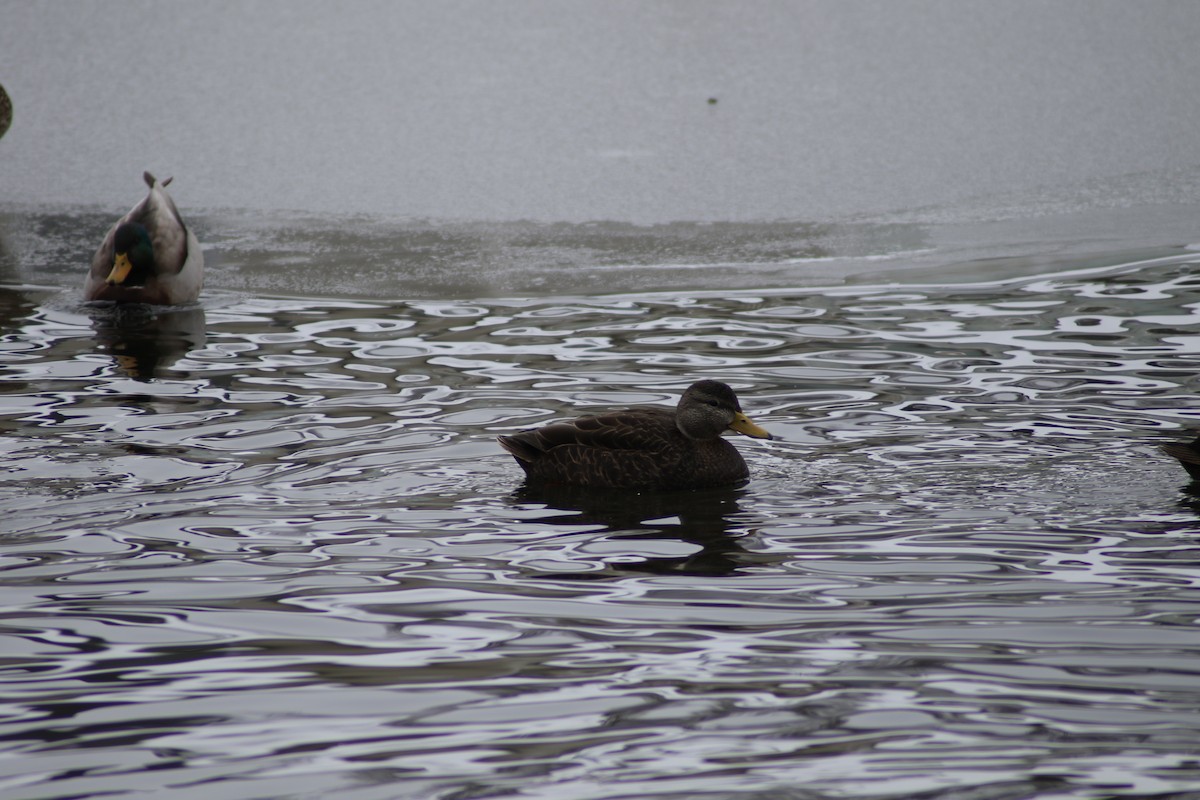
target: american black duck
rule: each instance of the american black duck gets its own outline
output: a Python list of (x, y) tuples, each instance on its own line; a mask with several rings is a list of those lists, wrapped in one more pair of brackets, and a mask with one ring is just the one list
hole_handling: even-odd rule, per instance
[(771, 434), (751, 421), (742, 411), (736, 395), (728, 385), (714, 380), (702, 380), (690, 386), (683, 394), (676, 408), (636, 407), (551, 424), (529, 431), (498, 437), (499, 444), (513, 456), (531, 481), (593, 487), (664, 490), (712, 488), (737, 484), (749, 478), (747, 466), (739, 451), (720, 435), (727, 429), (757, 438), (771, 439)]

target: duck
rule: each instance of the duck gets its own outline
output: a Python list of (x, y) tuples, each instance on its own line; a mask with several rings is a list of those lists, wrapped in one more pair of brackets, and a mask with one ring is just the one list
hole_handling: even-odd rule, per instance
[(1200, 482), (1200, 437), (1188, 443), (1175, 443), (1162, 446), (1162, 451), (1178, 460), (1193, 481)]
[(160, 183), (149, 171), (142, 176), (149, 189), (147, 196), (111, 227), (94, 256), (84, 289), (85, 300), (162, 305), (177, 305), (196, 302), (202, 289), (204, 261), (201, 247), (192, 230), (186, 225), (165, 188), (171, 182), (170, 178)]
[(749, 479), (749, 470), (740, 452), (721, 435), (728, 429), (754, 438), (769, 439), (773, 436), (746, 416), (732, 387), (719, 381), (705, 379), (688, 386), (674, 409), (659, 407), (634, 407), (560, 422), (498, 438), (499, 445), (515, 458), (529, 482), (624, 490), (696, 490), (738, 485)]

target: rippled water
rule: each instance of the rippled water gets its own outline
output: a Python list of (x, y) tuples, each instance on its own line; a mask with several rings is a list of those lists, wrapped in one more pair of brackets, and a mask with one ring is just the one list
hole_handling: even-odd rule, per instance
[[(1095, 265), (1059, 264), (1052, 273), (981, 283), (407, 301), (206, 294), (204, 308), (151, 315), (88, 313), (58, 291), (2, 288), (4, 395), (0, 438), (4, 688), (0, 788), (13, 798), (129, 797), (168, 790), (173, 798), (837, 798), (1181, 797), (1200, 790), (1200, 630), (1196, 625), (1200, 518), (1181, 469), (1156, 450), (1200, 420), (1200, 255), (1179, 251), (1167, 257)], [(698, 377), (726, 379), (777, 441), (736, 440), (754, 475), (747, 487), (724, 492), (633, 497), (529, 492), (495, 435), (612, 405), (669, 402)]]

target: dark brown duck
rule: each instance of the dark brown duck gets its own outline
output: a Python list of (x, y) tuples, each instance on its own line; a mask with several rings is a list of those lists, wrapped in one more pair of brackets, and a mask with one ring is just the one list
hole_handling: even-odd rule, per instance
[(501, 446), (514, 456), (530, 481), (605, 488), (672, 490), (710, 488), (738, 484), (749, 477), (747, 466), (739, 451), (721, 436), (727, 428), (752, 437), (771, 439), (771, 435), (746, 417), (733, 390), (724, 383), (704, 379), (687, 388), (674, 410), (660, 407), (636, 407), (555, 423), (537, 429), (497, 438)]

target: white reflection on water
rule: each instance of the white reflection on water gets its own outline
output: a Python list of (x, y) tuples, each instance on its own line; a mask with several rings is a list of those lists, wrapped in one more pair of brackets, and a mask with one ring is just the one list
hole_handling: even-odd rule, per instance
[[(165, 786), (184, 796), (529, 797), (933, 796), (1130, 796), (1194, 790), (1199, 635), (1194, 628), (1200, 502), (1181, 489), (1185, 474), (1154, 448), (1195, 423), (1200, 283), (1192, 255), (987, 284), (848, 287), (824, 290), (400, 302), (214, 297), (192, 314), (119, 322), (64, 308), (46, 293), (5, 291), (3, 466), (5, 701), (3, 787), (48, 796), (131, 795)], [(699, 376), (727, 379), (779, 441), (737, 440), (755, 477), (738, 491), (639, 497), (533, 492), (494, 442), (495, 434), (620, 403), (667, 403)], [(170, 333), (138, 338), (147, 324)]]

